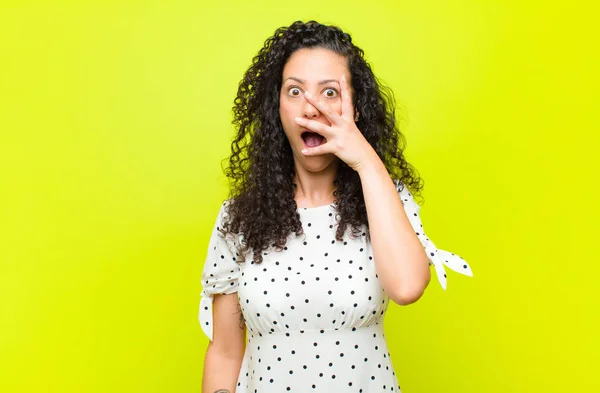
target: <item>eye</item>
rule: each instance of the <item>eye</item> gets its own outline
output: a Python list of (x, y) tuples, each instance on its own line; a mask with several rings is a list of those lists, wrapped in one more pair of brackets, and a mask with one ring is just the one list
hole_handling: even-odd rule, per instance
[(299, 96), (301, 94), (301, 90), (297, 87), (293, 86), (288, 89), (288, 94), (291, 96)]
[(325, 90), (325, 94), (327, 98), (333, 98), (337, 97), (338, 93), (334, 88), (326, 88)]

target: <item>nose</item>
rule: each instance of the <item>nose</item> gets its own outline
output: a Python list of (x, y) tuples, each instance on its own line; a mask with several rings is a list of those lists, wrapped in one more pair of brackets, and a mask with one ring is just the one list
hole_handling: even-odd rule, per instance
[(303, 111), (304, 117), (311, 119), (319, 116), (319, 112), (317, 108), (313, 105), (305, 98), (304, 99)]

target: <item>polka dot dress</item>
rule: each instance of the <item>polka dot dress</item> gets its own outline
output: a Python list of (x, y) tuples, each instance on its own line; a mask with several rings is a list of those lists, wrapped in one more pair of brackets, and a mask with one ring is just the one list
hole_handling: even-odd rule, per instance
[[(237, 292), (247, 329), (246, 348), (237, 383), (236, 393), (323, 392), (401, 392), (384, 333), (384, 317), (390, 300), (379, 283), (370, 242), (366, 242), (366, 232), (357, 238), (351, 238), (347, 232), (342, 241), (335, 241), (336, 219), (335, 205), (298, 209), (305, 235), (291, 234), (283, 251), (264, 252), (262, 264), (258, 264), (248, 258), (241, 264), (237, 264), (234, 243), (218, 235), (218, 230), (226, 204), (221, 209), (211, 239), (202, 277), (203, 286), (199, 319), (205, 333), (212, 341), (212, 303), (214, 294), (228, 294)], [(430, 264), (443, 264), (466, 275), (472, 275), (470, 268), (460, 256), (437, 249), (423, 233), (416, 203), (406, 188), (398, 191), (412, 225), (428, 253)]]

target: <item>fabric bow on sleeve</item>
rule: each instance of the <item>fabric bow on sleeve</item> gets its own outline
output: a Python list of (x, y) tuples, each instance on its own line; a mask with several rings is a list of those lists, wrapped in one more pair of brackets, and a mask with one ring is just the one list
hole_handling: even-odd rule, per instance
[(438, 249), (435, 245), (426, 235), (419, 215), (420, 207), (415, 201), (412, 195), (406, 186), (401, 182), (396, 180), (395, 183), (406, 213), (409, 220), (424, 248), (429, 260), (429, 264), (434, 266), (438, 280), (444, 291), (447, 286), (447, 279), (444, 265), (457, 272), (467, 276), (473, 276), (473, 273), (468, 263), (461, 257), (453, 253), (444, 250)]

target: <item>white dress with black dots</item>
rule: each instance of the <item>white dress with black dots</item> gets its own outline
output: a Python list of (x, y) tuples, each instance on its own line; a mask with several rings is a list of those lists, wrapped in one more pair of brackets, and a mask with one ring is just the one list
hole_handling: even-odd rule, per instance
[[(236, 263), (236, 239), (224, 239), (218, 232), (227, 201), (221, 208), (213, 231), (203, 272), (199, 319), (204, 333), (212, 340), (212, 304), (214, 295), (237, 293), (247, 329), (246, 347), (235, 393), (326, 392), (401, 392), (384, 335), (384, 317), (390, 300), (378, 280), (371, 247), (364, 233), (358, 238), (351, 238), (347, 232), (343, 241), (335, 241), (336, 219), (335, 205), (298, 209), (305, 234), (300, 236), (290, 235), (284, 250), (265, 253), (262, 264), (255, 263), (247, 257), (244, 263)], [(436, 248), (424, 233), (418, 213), (419, 207), (406, 187), (396, 181), (396, 185), (408, 217), (424, 247), (441, 284), (445, 289), (446, 279), (443, 265), (468, 276), (473, 276), (469, 265), (459, 256)]]

